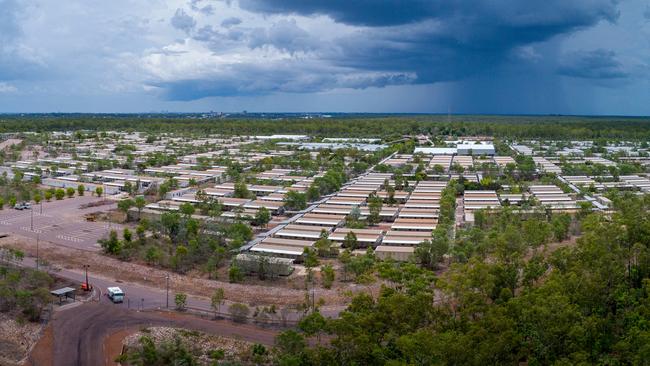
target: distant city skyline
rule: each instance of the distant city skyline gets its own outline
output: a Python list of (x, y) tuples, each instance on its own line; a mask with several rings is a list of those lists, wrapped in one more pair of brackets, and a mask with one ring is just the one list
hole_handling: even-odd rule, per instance
[(505, 1), (354, 0), (186, 0), (182, 1), (134, 0), (109, 2), (24, 0), (0, 0), (0, 113), (61, 112), (103, 113), (192, 112), (295, 112), (505, 114), (650, 115), (650, 0), (590, 0)]

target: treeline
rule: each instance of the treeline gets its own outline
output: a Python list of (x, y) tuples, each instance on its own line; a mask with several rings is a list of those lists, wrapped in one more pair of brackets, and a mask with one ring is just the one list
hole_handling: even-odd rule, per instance
[(42, 117), (32, 116), (6, 116), (0, 119), (0, 132), (7, 133), (11, 132), (32, 131), (38, 132), (82, 130), (131, 130), (158, 133), (181, 133), (185, 135), (195, 134), (258, 135), (281, 133), (306, 134), (315, 136), (366, 137), (372, 136), (383, 137), (387, 140), (409, 134), (430, 133), (428, 134), (461, 136), (466, 135), (486, 135), (509, 138), (541, 138), (565, 140), (570, 139), (592, 139), (601, 138), (641, 140), (650, 138), (650, 118), (610, 117), (550, 116), (492, 116), (458, 115), (449, 117), (432, 115), (424, 116), (395, 116), (385, 117), (271, 120), (265, 119), (212, 119), (166, 118), (111, 117), (87, 115), (81, 116)]

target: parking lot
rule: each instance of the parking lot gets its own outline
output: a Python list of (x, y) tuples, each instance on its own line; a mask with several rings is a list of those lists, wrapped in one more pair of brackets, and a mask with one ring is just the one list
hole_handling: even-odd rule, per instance
[(124, 226), (99, 222), (92, 222), (86, 221), (84, 215), (88, 213), (107, 210), (115, 207), (115, 204), (80, 209), (81, 205), (99, 201), (97, 197), (83, 196), (59, 201), (45, 202), (41, 205), (34, 205), (32, 209), (18, 210), (11, 208), (6, 208), (0, 212), (0, 232), (14, 234), (32, 238), (37, 238), (57, 244), (80, 249), (96, 251), (100, 248), (96, 241), (100, 239), (106, 237), (111, 229), (122, 231)]

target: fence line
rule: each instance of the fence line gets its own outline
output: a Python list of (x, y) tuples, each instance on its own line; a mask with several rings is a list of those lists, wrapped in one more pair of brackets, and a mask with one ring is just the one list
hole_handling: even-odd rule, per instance
[[(250, 315), (242, 317), (243, 321), (236, 319), (236, 317), (229, 313), (218, 311), (209, 310), (202, 308), (188, 306), (180, 313), (189, 313), (202, 318), (213, 319), (227, 319), (235, 322), (244, 323), (251, 323), (264, 326), (273, 327), (288, 328), (295, 327), (299, 322), (299, 320), (287, 319), (278, 319), (272, 317), (273, 313), (263, 312), (269, 316), (267, 317), (258, 317)], [(157, 310), (173, 312), (179, 312), (172, 309), (165, 309), (161, 308)]]

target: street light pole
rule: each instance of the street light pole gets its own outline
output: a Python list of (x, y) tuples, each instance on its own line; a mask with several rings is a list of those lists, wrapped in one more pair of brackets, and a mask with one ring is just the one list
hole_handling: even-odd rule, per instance
[(168, 310), (169, 306), (169, 274), (166, 274), (166, 307)]
[(37, 272), (39, 269), (39, 242), (40, 236), (37, 232), (36, 252), (36, 266)]
[(33, 208), (30, 208), (31, 214), (31, 218), (30, 229), (33, 233), (33, 216), (34, 218), (33, 213), (34, 212)]

